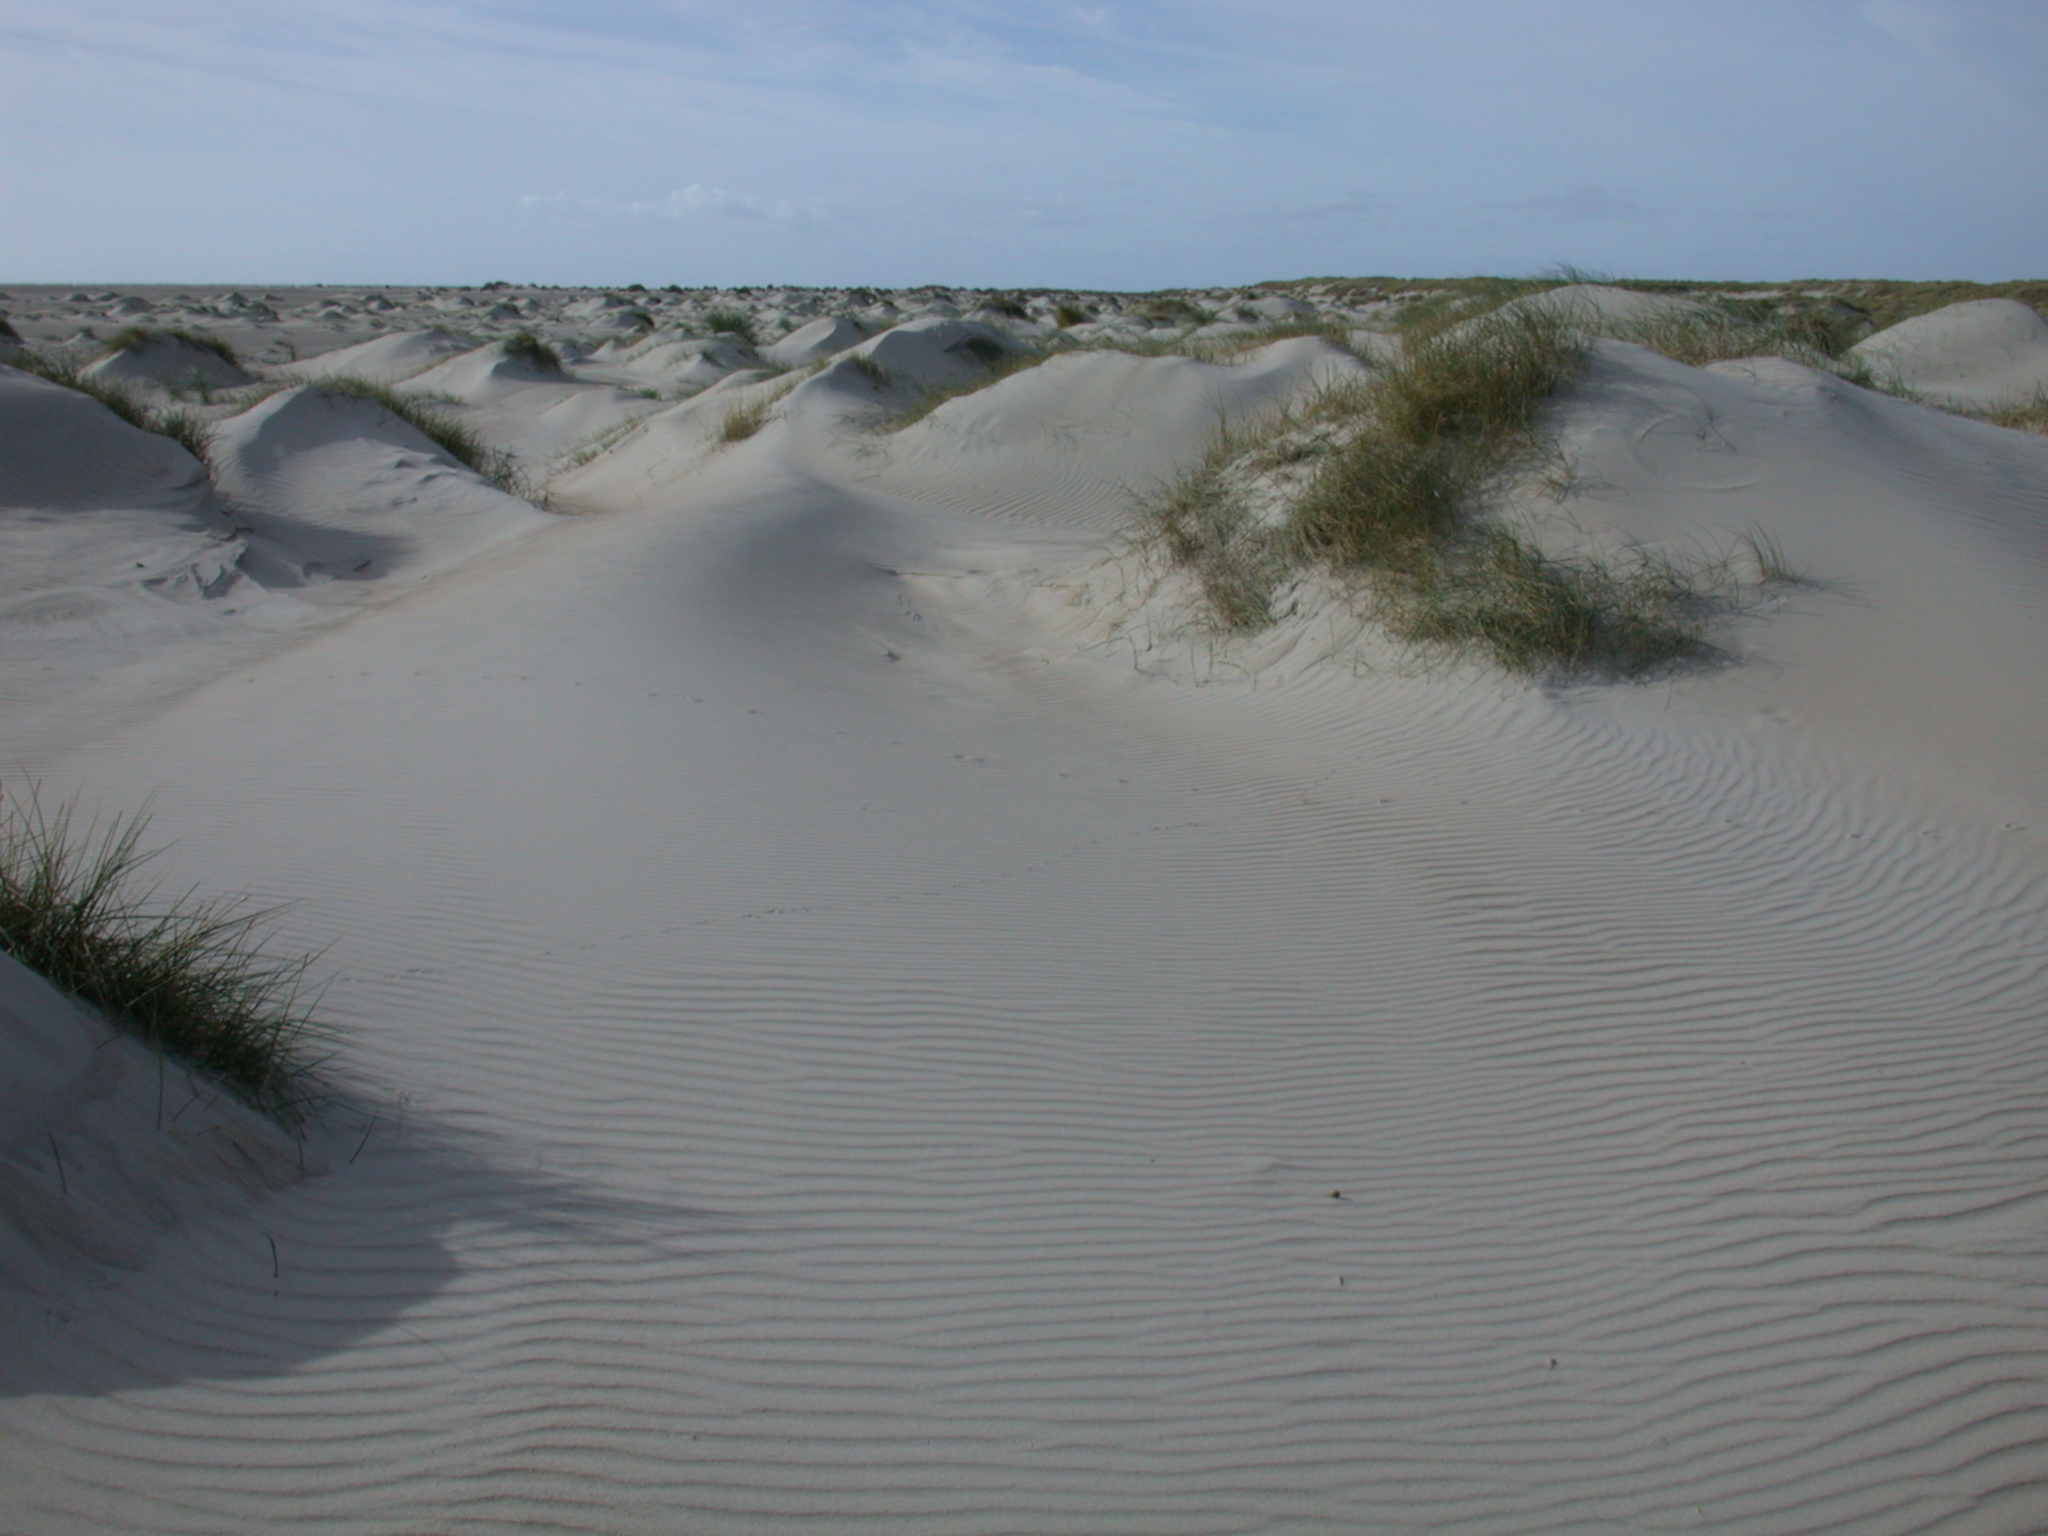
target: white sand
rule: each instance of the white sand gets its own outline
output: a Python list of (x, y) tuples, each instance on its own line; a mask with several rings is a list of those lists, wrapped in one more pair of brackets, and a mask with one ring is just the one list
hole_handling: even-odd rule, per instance
[[(227, 492), (274, 520), (238, 538), (406, 551), (341, 607), (260, 581), (273, 627), (227, 662), (169, 636), (189, 684), (70, 691), (7, 707), (14, 750), (53, 792), (125, 809), (152, 795), (175, 878), (294, 902), (285, 937), (327, 951), (349, 1099), (313, 1137), (305, 1178), (266, 1142), (234, 1176), (169, 1161), (151, 1093), (99, 1098), (56, 1003), (0, 970), (8, 1051), (0, 1276), (13, 1346), (0, 1366), (0, 1529), (39, 1532), (1753, 1532), (2035, 1532), (2048, 1527), (2048, 1037), (2048, 768), (2041, 653), (2048, 580), (2048, 445), (1770, 362), (1696, 370), (1606, 344), (1555, 420), (1582, 471), (1570, 538), (1716, 550), (1760, 530), (1810, 578), (1719, 634), (1735, 664), (1648, 688), (1543, 688), (1392, 660), (1326, 604), (1237, 649), (1203, 640), (1115, 554), (1131, 491), (1191, 461), (1215, 426), (1360, 365), (1313, 337), (1275, 344), (1238, 366), (1092, 352), (1021, 372), (890, 436), (862, 428), (875, 403), (970, 376), (973, 323), (930, 314), (853, 347), (894, 378), (839, 360), (794, 387), (747, 372), (655, 413), (550, 488), (567, 517), (522, 510), (366, 417), (287, 393), (228, 425)], [(123, 479), (25, 502), (197, 524), (204, 491), (107, 433)], [(753, 437), (715, 446), (728, 410), (773, 399)], [(38, 392), (0, 373), (0, 411), (54, 410)], [(96, 590), (114, 590), (129, 547), (110, 531)]]
[(251, 374), (211, 350), (162, 333), (104, 356), (82, 370), (87, 376), (118, 383), (203, 389), (232, 388), (253, 382)]
[(1853, 352), (1882, 377), (1890, 377), (1938, 401), (1986, 407), (2030, 398), (2048, 388), (2048, 321), (2025, 305), (2007, 298), (1961, 302), (1906, 320), (1858, 343)]

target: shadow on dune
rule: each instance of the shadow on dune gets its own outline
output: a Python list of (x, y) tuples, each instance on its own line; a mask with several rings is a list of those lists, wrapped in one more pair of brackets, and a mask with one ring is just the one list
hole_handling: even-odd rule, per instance
[(667, 1248), (733, 1225), (729, 1218), (673, 1205), (613, 1197), (540, 1172), (514, 1170), (474, 1139), (415, 1124), (394, 1124), (390, 1105), (373, 1114), (341, 1105), (307, 1138), (309, 1169), (306, 1178), (239, 1211), (213, 1213), (163, 1234), (138, 1270), (100, 1264), (75, 1294), (57, 1303), (10, 1287), (0, 1291), (0, 1314), (13, 1346), (0, 1356), (0, 1398), (97, 1396), (191, 1381), (231, 1382), (282, 1376), (384, 1334), (385, 1370), (406, 1369), (408, 1353), (437, 1364), (448, 1361), (431, 1321), (405, 1322), (472, 1267), (449, 1241), (453, 1229), (514, 1273), (505, 1253), (570, 1243), (589, 1248)]
[(334, 528), (286, 515), (237, 509), (234, 515), (238, 527), (251, 535), (240, 567), (263, 587), (289, 591), (325, 581), (374, 581), (404, 567), (416, 553), (414, 542), (403, 537), (359, 528)]

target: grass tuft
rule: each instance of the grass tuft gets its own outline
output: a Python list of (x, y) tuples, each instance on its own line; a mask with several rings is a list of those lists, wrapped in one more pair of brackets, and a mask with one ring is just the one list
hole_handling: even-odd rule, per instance
[(1819, 308), (1785, 307), (1728, 299), (1711, 301), (1701, 311), (1677, 311), (1652, 319), (1633, 322), (1603, 321), (1589, 314), (1573, 317), (1590, 332), (1638, 344), (1690, 366), (1749, 357), (1778, 356), (1830, 371), (1846, 372), (1837, 361), (1863, 332), (1850, 318)]
[(1785, 554), (1781, 544), (1775, 537), (1759, 527), (1754, 527), (1742, 536), (1742, 544), (1749, 554), (1756, 571), (1758, 581), (1766, 585), (1797, 585), (1805, 579)]
[[(1588, 344), (1566, 316), (1532, 306), (1472, 316), (1469, 306), (1414, 325), (1399, 360), (1246, 432), (1223, 434), (1203, 465), (1153, 499), (1143, 510), (1167, 556), (1195, 574), (1219, 629), (1244, 631), (1271, 622), (1273, 593), (1291, 574), (1322, 567), (1354, 587), (1372, 616), (1402, 641), (1478, 655), (1516, 674), (1640, 676), (1707, 651), (1699, 622), (1707, 599), (1692, 573), (1647, 556), (1625, 566), (1589, 557), (1556, 558), (1483, 514), (1497, 491), (1544, 459), (1536, 421), (1545, 403), (1582, 367)], [(1246, 481), (1290, 473), (1299, 477), (1276, 515), (1255, 516)]]
[(131, 325), (115, 332), (102, 346), (101, 356), (110, 356), (123, 351), (141, 348), (161, 339), (172, 339), (212, 353), (231, 366), (240, 367), (240, 359), (232, 346), (224, 340), (202, 333), (180, 328), (155, 328)]
[(717, 433), (717, 441), (722, 445), (733, 444), (750, 438), (760, 431), (766, 423), (773, 400), (767, 394), (731, 406), (721, 420)]
[(550, 372), (561, 372), (562, 360), (557, 350), (530, 331), (522, 330), (504, 341), (503, 347), (506, 357), (524, 362), (537, 369)]
[(9, 359), (11, 366), (86, 395), (100, 403), (129, 425), (172, 439), (194, 456), (211, 475), (211, 427), (206, 421), (185, 411), (159, 409), (125, 384), (86, 375), (75, 358), (57, 353), (25, 348)]
[(1195, 575), (1218, 629), (1235, 633), (1254, 632), (1273, 621), (1273, 593), (1288, 573), (1289, 564), (1281, 548), (1246, 508), (1241, 490), (1228, 471), (1244, 455), (1246, 442), (1225, 429), (1197, 467), (1168, 482), (1146, 507), (1155, 535), (1161, 539), (1169, 558)]
[(711, 334), (727, 334), (737, 336), (751, 347), (759, 345), (755, 317), (749, 312), (738, 308), (720, 307), (708, 310), (704, 315), (702, 323)]
[(1977, 411), (1965, 412), (1991, 424), (2041, 435), (2048, 435), (2048, 388), (2037, 387), (2034, 394)]
[(476, 473), (498, 489), (514, 496), (524, 496), (527, 490), (511, 454), (490, 447), (469, 426), (447, 414), (444, 403), (402, 393), (387, 384), (355, 376), (337, 375), (304, 386), (324, 395), (370, 402), (420, 432), (450, 457)]
[(78, 825), (68, 804), (46, 811), (33, 790), (5, 801), (0, 814), (0, 949), (165, 1053), (217, 1079), (247, 1102), (289, 1124), (301, 1116), (309, 1101), (310, 1045), (319, 1034), (301, 997), (312, 956), (277, 962), (260, 953), (279, 908), (249, 910), (241, 902), (204, 899), (189, 890), (164, 899), (160, 887), (137, 878), (159, 851), (142, 848), (147, 813)]

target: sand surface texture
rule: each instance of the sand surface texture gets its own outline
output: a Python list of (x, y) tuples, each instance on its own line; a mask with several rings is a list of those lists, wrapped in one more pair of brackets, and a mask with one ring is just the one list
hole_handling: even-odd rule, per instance
[[(1, 705), (11, 779), (124, 812), (152, 797), (168, 878), (290, 903), (281, 940), (325, 952), (338, 1100), (299, 1146), (20, 974), (0, 970), (0, 1528), (9, 1532), (674, 1533), (2038, 1532), (2048, 1526), (2048, 689), (2048, 444), (1772, 360), (1695, 369), (1609, 342), (1552, 415), (1581, 472), (1570, 537), (1713, 549), (1765, 531), (1805, 577), (1721, 624), (1726, 663), (1640, 685), (1541, 685), (1392, 652), (1326, 601), (1243, 643), (1208, 638), (1126, 545), (1132, 494), (1197, 459), (1214, 430), (1368, 366), (1321, 336), (1277, 340), (1231, 361), (1079, 351), (957, 397), (898, 433), (873, 423), (1052, 329), (954, 296), (751, 294), (752, 339), (615, 319), (659, 295), (531, 296), (451, 348), (432, 319), (495, 297), (364, 292), (183, 297), (235, 315), (245, 357), (288, 389), (219, 412), (214, 470), (50, 383), (0, 371)], [(353, 374), (428, 381), (526, 474), (521, 501), (374, 408), (306, 387), (346, 345)], [(16, 329), (58, 341), (110, 299), (14, 294)], [(505, 354), (514, 323), (561, 345), (559, 369)]]

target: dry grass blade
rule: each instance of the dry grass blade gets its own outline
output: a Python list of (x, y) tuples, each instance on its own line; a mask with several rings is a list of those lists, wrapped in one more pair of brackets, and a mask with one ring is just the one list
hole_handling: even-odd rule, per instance
[(172, 439), (194, 456), (211, 474), (211, 426), (203, 420), (183, 410), (159, 410), (126, 385), (85, 374), (75, 358), (52, 352), (24, 348), (9, 359), (10, 366), (86, 395), (99, 402), (127, 424)]
[(264, 957), (262, 947), (278, 909), (249, 909), (241, 902), (203, 899), (188, 890), (166, 899), (140, 876), (159, 851), (142, 847), (147, 814), (77, 825), (68, 804), (47, 811), (33, 791), (7, 800), (0, 814), (0, 949), (160, 1050), (217, 1079), (250, 1103), (289, 1123), (308, 1103), (309, 1047), (319, 1034), (301, 998), (311, 956), (281, 962)]
[[(1705, 596), (1687, 573), (1645, 558), (1623, 568), (1595, 559), (1553, 557), (1483, 515), (1495, 491), (1543, 457), (1536, 422), (1545, 403), (1582, 367), (1589, 343), (1568, 317), (1531, 305), (1474, 316), (1467, 300), (1447, 321), (1417, 322), (1397, 361), (1243, 434), (1223, 434), (1205, 465), (1171, 486), (1147, 508), (1152, 530), (1170, 558), (1196, 574), (1219, 628), (1244, 631), (1270, 621), (1273, 592), (1292, 571), (1318, 565), (1350, 581), (1385, 629), (1405, 641), (1476, 654), (1518, 674), (1640, 675), (1707, 650), (1698, 621)], [(1235, 489), (1246, 474), (1273, 477), (1295, 463), (1311, 467), (1281, 520), (1254, 518)]]
[(717, 428), (717, 441), (721, 444), (733, 444), (753, 437), (765, 425), (773, 402), (768, 396), (764, 395), (732, 405), (726, 412)]
[(509, 495), (525, 496), (527, 487), (511, 455), (488, 446), (471, 428), (448, 414), (445, 403), (405, 394), (388, 385), (355, 376), (337, 375), (306, 386), (321, 394), (370, 402), (418, 431), (450, 457)]
[(101, 347), (101, 356), (109, 356), (126, 350), (143, 348), (158, 340), (170, 339), (210, 352), (230, 366), (240, 367), (240, 359), (232, 346), (224, 340), (204, 333), (176, 327), (160, 328), (132, 325), (116, 331)]
[(2022, 398), (1977, 412), (1969, 413), (1995, 425), (2042, 435), (2048, 435), (2048, 388), (2037, 388), (2032, 398)]

